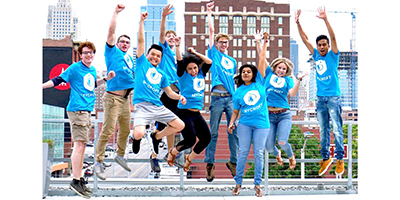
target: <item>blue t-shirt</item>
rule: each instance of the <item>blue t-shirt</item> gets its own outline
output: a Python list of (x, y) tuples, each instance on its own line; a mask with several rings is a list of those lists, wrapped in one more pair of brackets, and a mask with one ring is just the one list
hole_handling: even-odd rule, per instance
[(234, 94), (235, 90), (235, 85), (233, 77), (237, 72), (237, 63), (235, 59), (231, 57), (226, 54), (222, 53), (215, 48), (214, 44), (210, 50), (208, 45), (208, 57), (213, 61), (210, 69), (211, 73), (212, 84), (212, 88), (217, 85), (223, 85), (226, 90), (232, 95)]
[(176, 53), (169, 47), (167, 42), (165, 41), (163, 45), (160, 41), (159, 43), (160, 47), (161, 45), (163, 49), (163, 54), (161, 62), (160, 62), (158, 67), (162, 70), (163, 70), (168, 79), (168, 81), (171, 85), (172, 83), (174, 84), (180, 89), (178, 81), (177, 71), (176, 60)]
[(135, 89), (133, 97), (133, 105), (142, 102), (149, 102), (155, 105), (159, 106), (163, 105), (161, 101), (159, 96), (162, 88), (166, 88), (164, 87), (170, 86), (166, 77), (165, 73), (158, 67), (154, 67), (148, 60), (144, 54), (139, 58), (137, 60), (135, 70)]
[(316, 48), (314, 48), (313, 58), (315, 62), (316, 70), (317, 96), (340, 96), (341, 94), (339, 83), (338, 75), (339, 55), (339, 50), (336, 55), (331, 49), (325, 56), (321, 56)]
[(70, 65), (64, 72), (60, 74), (60, 77), (70, 84), (71, 89), (69, 102), (67, 106), (67, 110), (72, 112), (77, 111), (93, 111), (94, 106), (95, 102), (95, 94), (94, 90), (97, 79), (96, 69), (92, 66), (89, 68), (84, 65), (81, 60), (78, 62)]
[(264, 85), (265, 80), (258, 71), (257, 75), (256, 82), (254, 82), (249, 85), (242, 85), (238, 88), (233, 96), (233, 108), (236, 110), (241, 110), (241, 114), (239, 120), (240, 123), (245, 125), (254, 127), (262, 129), (270, 128), (267, 100), (266, 91)]
[(203, 98), (204, 96), (205, 82), (204, 75), (202, 70), (199, 70), (199, 71), (196, 77), (191, 76), (190, 74), (185, 71), (182, 77), (179, 78), (179, 82), (181, 86), (182, 86), (180, 91), (181, 95), (185, 97), (187, 101), (185, 105), (183, 105), (179, 100), (178, 107), (178, 108), (183, 109), (196, 109), (200, 110), (203, 108), (204, 102)]
[(115, 73), (115, 77), (107, 82), (107, 91), (115, 91), (120, 90), (129, 89), (134, 87), (134, 82), (133, 70), (134, 66), (132, 57), (126, 53), (122, 51), (114, 45), (111, 49), (106, 42), (104, 55), (107, 68), (107, 73), (109, 73), (112, 69)]
[(272, 70), (270, 66), (269, 65), (266, 71), (266, 78), (265, 85), (267, 93), (267, 98), (268, 106), (271, 106), (279, 108), (291, 109), (290, 108), (287, 97), (289, 90), (294, 87), (294, 83), (292, 78), (288, 76), (282, 77), (277, 76), (276, 74), (272, 72)]

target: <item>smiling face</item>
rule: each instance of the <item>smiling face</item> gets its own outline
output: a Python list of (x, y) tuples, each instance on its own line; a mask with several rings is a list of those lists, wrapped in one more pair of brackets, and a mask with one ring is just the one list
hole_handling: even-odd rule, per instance
[(227, 53), (228, 51), (229, 43), (229, 39), (224, 37), (220, 37), (216, 44), (216, 46), (217, 50), (221, 52), (222, 53)]
[(95, 54), (93, 50), (93, 49), (87, 47), (83, 47), (82, 52), (80, 56), (81, 59), (84, 64), (89, 67), (91, 66), (91, 64), (93, 61)]
[(252, 82), (253, 74), (253, 73), (250, 67), (247, 67), (243, 68), (241, 75), (241, 77), (243, 81), (245, 84), (246, 85), (250, 84)]
[(193, 63), (190, 63), (188, 64), (186, 69), (187, 73), (189, 73), (191, 76), (196, 77), (198, 73), (199, 69), (197, 64), (192, 62)]
[(282, 77), (286, 75), (287, 71), (287, 65), (285, 63), (282, 63), (278, 64), (275, 68), (275, 74), (280, 77)]
[(318, 41), (317, 44), (317, 49), (319, 53), (321, 56), (325, 56), (327, 54), (330, 47), (330, 46), (327, 40), (326, 39), (322, 39)]
[(165, 35), (165, 39), (168, 45), (171, 47), (175, 45), (174, 38), (175, 40), (175, 34), (171, 32), (170, 32)]
[(150, 63), (154, 66), (156, 66), (160, 63), (162, 56), (162, 52), (158, 50), (153, 48), (153, 49), (150, 50), (146, 57)]

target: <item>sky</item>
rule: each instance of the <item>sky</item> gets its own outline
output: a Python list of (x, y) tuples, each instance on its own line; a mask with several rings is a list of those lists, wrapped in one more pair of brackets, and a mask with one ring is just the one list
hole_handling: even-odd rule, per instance
[[(111, 17), (118, 2), (125, 5), (126, 9), (119, 14), (116, 35), (126, 34), (132, 37), (132, 46), (137, 46), (137, 39), (136, 37), (138, 28), (140, 7), (147, 4), (146, 0), (141, 1), (123, 0), (117, 1), (71, 0), (72, 6), (81, 23), (81, 35), (80, 40), (83, 41), (87, 40), (95, 43), (98, 52), (93, 63), (97, 70), (101, 70), (106, 69), (103, 52)], [(299, 45), (299, 61), (300, 69), (309, 71), (309, 65), (307, 62), (309, 53), (305, 46), (300, 39), (294, 19), (294, 13), (298, 8), (303, 10), (300, 20), (303, 28), (312, 43), (319, 34), (328, 34), (324, 21), (316, 17), (318, 6), (325, 6), (328, 13), (328, 18), (335, 32), (338, 42), (339, 50), (344, 51), (350, 51), (351, 27), (351, 13), (329, 13), (329, 11), (336, 11), (340, 10), (347, 11), (357, 11), (357, 3), (342, 0), (332, 1), (316, 1), (310, 0), (306, 1), (286, 0), (278, 0), (270, 2), (281, 3), (290, 3), (291, 12), (290, 27), (290, 35), (296, 40)], [(40, 27), (43, 31), (42, 37), (46, 37), (46, 25), (48, 10), (48, 5), (56, 5), (59, 0), (41, 0), (41, 15), (42, 23)], [(168, 0), (175, 8), (177, 24), (184, 24), (184, 1), (180, 0)], [(184, 35), (184, 26), (177, 25), (177, 35)], [(346, 2), (345, 6), (340, 2)], [(191, 1), (197, 2), (195, 0), (186, 0)], [(129, 50), (130, 54), (133, 51)]]

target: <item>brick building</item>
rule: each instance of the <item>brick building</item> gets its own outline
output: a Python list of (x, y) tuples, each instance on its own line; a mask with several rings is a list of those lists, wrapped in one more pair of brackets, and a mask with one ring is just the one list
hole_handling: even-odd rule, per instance
[[(214, 21), (215, 34), (222, 33), (228, 34), (232, 39), (229, 45), (229, 49), (228, 54), (236, 59), (239, 68), (242, 64), (250, 63), (256, 65), (258, 60), (253, 34), (258, 30), (262, 32), (268, 32), (271, 36), (267, 53), (268, 62), (276, 58), (281, 57), (290, 58), (290, 4), (278, 4), (270, 2), (251, 0), (240, 0), (236, 1), (224, 0), (215, 1), (215, 6), (212, 13)], [(210, 1), (202, 1), (200, 2), (185, 2), (185, 11), (184, 15), (185, 19), (185, 49), (192, 47), (202, 54), (207, 54), (208, 36), (208, 26), (206, 4)], [(210, 104), (210, 84), (211, 86), (210, 73), (206, 78), (205, 101), (204, 109), (207, 110)]]

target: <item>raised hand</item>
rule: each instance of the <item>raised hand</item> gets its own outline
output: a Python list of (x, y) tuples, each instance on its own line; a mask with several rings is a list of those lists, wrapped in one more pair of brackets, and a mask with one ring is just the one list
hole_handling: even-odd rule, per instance
[(115, 11), (118, 13), (125, 9), (125, 6), (122, 4), (118, 4)]
[(263, 34), (260, 33), (260, 30), (257, 30), (255, 34), (253, 34), (255, 40), (257, 41), (261, 41), (263, 37)]
[(320, 7), (317, 9), (319, 14), (315, 16), (318, 17), (320, 19), (326, 19), (327, 17), (325, 9), (325, 7)]
[(145, 20), (148, 16), (148, 13), (147, 12), (143, 12), (142, 14), (141, 12), (141, 20)]
[(301, 9), (298, 9), (295, 13), (295, 21), (298, 25), (299, 23), (299, 18), (301, 13)]
[(214, 2), (210, 2), (206, 4), (207, 10), (208, 11), (212, 11), (212, 10), (214, 7)]
[(172, 7), (173, 9), (173, 5), (168, 4), (168, 5), (164, 7), (162, 12), (162, 16), (165, 17), (173, 12)]
[(180, 46), (181, 40), (181, 36), (177, 37), (175, 37), (174, 40), (175, 47), (176, 45), (177, 47)]

